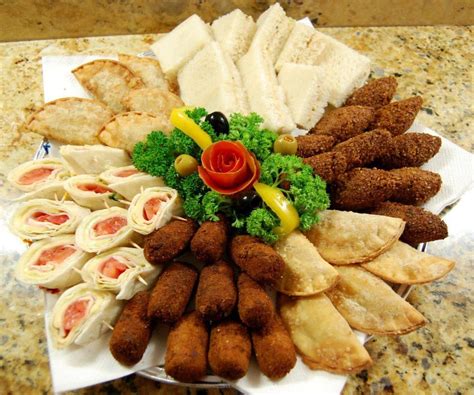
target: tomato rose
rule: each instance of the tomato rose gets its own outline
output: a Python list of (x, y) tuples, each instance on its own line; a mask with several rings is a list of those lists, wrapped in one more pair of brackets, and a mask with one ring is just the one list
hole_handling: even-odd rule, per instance
[(249, 188), (257, 181), (260, 175), (259, 163), (253, 154), (248, 151), (239, 141), (221, 141), (213, 144), (206, 148), (201, 157), (202, 166), (198, 166), (198, 171), (201, 178), (205, 184), (215, 191), (225, 195), (231, 195)]

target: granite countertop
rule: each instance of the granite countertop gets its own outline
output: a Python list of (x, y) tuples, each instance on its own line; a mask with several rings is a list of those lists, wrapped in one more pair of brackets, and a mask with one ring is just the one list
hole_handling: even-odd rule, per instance
[[(407, 299), (428, 318), (428, 324), (416, 332), (400, 337), (375, 337), (365, 345), (375, 362), (372, 368), (349, 378), (344, 390), (344, 394), (414, 393), (468, 393), (474, 386), (472, 367), (474, 363), (474, 335), (470, 318), (474, 316), (472, 297), (472, 244), (466, 248), (439, 248), (440, 252), (456, 260), (458, 266), (445, 278), (432, 284), (416, 286)], [(437, 27), (354, 28), (328, 28), (323, 30), (369, 56), (373, 60), (373, 76), (396, 75), (399, 83), (397, 97), (402, 98), (420, 94), (424, 99), (423, 109), (417, 119), (469, 151), (474, 151), (474, 136), (470, 131), (473, 115), (472, 27)], [(5, 183), (6, 173), (17, 165), (31, 158), (41, 138), (33, 133), (21, 134), (19, 126), (28, 115), (42, 104), (41, 56), (57, 54), (108, 54), (115, 52), (135, 54), (145, 51), (154, 40), (154, 35), (121, 36), (22, 42), (0, 44), (0, 204), (4, 205), (13, 194)], [(13, 276), (14, 256), (9, 255), (9, 237), (0, 237), (0, 251), (7, 251), (6, 255), (0, 255), (0, 285), (3, 292), (0, 301), (0, 393), (49, 393), (51, 388), (43, 318), (43, 297), (39, 290), (16, 282)], [(195, 390), (159, 384), (137, 376), (131, 376), (124, 379), (96, 386), (76, 393), (195, 393)], [(235, 393), (231, 390), (212, 390), (208, 393)]]

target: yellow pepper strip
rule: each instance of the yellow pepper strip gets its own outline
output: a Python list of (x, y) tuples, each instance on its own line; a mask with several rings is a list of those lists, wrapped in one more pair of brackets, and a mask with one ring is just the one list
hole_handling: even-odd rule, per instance
[(186, 115), (185, 110), (189, 110), (189, 107), (183, 107), (181, 108), (174, 108), (171, 113), (170, 117), (170, 121), (172, 125), (181, 130), (185, 134), (195, 141), (198, 146), (203, 150), (212, 144), (212, 140), (208, 133), (207, 133), (197, 124), (189, 117)]
[(299, 226), (300, 221), (298, 213), (294, 206), (288, 201), (280, 190), (269, 185), (257, 182), (253, 185), (256, 191), (263, 201), (279, 218), (281, 222), (280, 226), (274, 228), (273, 231), (278, 235), (284, 235), (288, 234), (294, 230)]

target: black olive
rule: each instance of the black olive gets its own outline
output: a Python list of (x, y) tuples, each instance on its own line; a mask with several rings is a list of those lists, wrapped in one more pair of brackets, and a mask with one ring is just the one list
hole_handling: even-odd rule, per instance
[(218, 134), (228, 134), (229, 130), (229, 124), (227, 119), (223, 113), (219, 112), (214, 112), (209, 114), (205, 117), (205, 121), (206, 121), (213, 127), (214, 131)]
[(253, 190), (249, 190), (241, 193), (236, 196), (236, 207), (241, 213), (245, 214), (249, 214), (253, 210), (261, 205), (262, 201), (259, 195)]

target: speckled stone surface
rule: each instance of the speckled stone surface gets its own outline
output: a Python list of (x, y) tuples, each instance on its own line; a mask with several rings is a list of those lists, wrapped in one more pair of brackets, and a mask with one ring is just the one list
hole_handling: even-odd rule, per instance
[[(474, 388), (472, 369), (474, 362), (473, 300), (473, 247), (471, 239), (450, 240), (446, 245), (433, 243), (433, 252), (456, 259), (457, 268), (444, 279), (432, 284), (415, 287), (408, 300), (425, 315), (429, 322), (427, 326), (414, 333), (396, 338), (376, 337), (366, 345), (375, 363), (372, 368), (348, 379), (344, 394), (415, 393), (466, 394)], [(374, 75), (397, 75), (399, 83), (398, 97), (405, 98), (415, 94), (423, 95), (425, 102), (417, 120), (432, 128), (471, 152), (474, 147), (474, 137), (472, 133), (474, 93), (472, 86), (473, 78), (472, 27), (406, 27), (402, 28), (349, 28), (323, 29), (329, 33), (372, 58)], [(0, 46), (0, 183), (4, 182), (7, 172), (20, 163), (31, 158), (40, 140), (39, 136), (19, 133), (19, 125), (28, 115), (42, 104), (41, 56), (46, 54), (101, 53), (122, 52), (135, 54), (146, 50), (155, 37), (151, 35), (129, 36), (5, 43)], [(35, 289), (18, 283), (13, 279), (13, 264), (17, 258), (14, 239), (1, 232), (0, 245), (0, 285), (2, 292), (0, 303), (0, 393), (23, 394), (49, 393), (51, 386), (43, 324), (43, 301), (41, 293)], [(76, 392), (83, 394), (123, 393), (194, 394), (194, 390), (158, 384), (137, 376), (127, 378)], [(5, 184), (0, 189), (0, 205), (7, 208), (0, 213), (2, 218), (8, 210), (8, 199), (15, 195)]]

